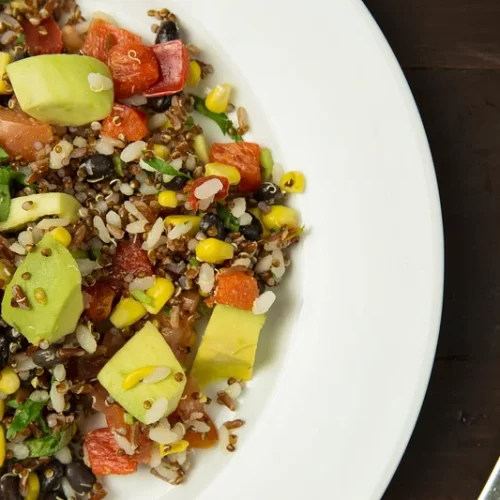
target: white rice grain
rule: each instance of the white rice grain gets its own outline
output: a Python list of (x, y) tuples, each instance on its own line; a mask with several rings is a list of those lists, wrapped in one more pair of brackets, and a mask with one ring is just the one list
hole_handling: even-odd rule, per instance
[(65, 140), (61, 140), (58, 144), (56, 144), (50, 153), (50, 168), (56, 170), (61, 168), (65, 162), (65, 160), (69, 159), (74, 148), (73, 144)]
[(245, 198), (240, 197), (233, 200), (234, 205), (232, 209), (231, 210), (232, 215), (233, 215), (237, 218), (239, 218), (245, 213), (246, 209), (246, 202)]
[(92, 91), (98, 93), (104, 91), (113, 89), (113, 81), (109, 78), (99, 73), (89, 73), (88, 77), (87, 77), (91, 92)]
[(163, 126), (168, 120), (167, 116), (163, 113), (159, 113), (152, 115), (148, 120), (148, 129), (151, 131), (155, 130)]
[(89, 276), (93, 272), (101, 267), (96, 261), (93, 261), (89, 259), (76, 259), (77, 264), (80, 272), (83, 277)]
[(156, 367), (154, 371), (149, 376), (145, 377), (142, 381), (142, 383), (148, 384), (152, 384), (157, 383), (165, 379), (170, 375), (171, 371), (172, 370), (168, 367), (164, 366), (158, 366), (160, 367)]
[(266, 291), (259, 297), (255, 300), (253, 306), (252, 311), (254, 315), (266, 314), (275, 301), (277, 296), (271, 291)]
[(149, 223), (148, 222), (145, 218), (144, 220), (138, 220), (134, 222), (128, 224), (125, 229), (129, 234), (140, 234), (145, 232), (146, 230), (145, 226)]
[(73, 141), (73, 145), (78, 148), (85, 148), (89, 145), (88, 144), (87, 140), (83, 137), (77, 136)]
[(30, 394), (29, 399), (36, 402), (46, 402), (48, 401), (50, 397), (48, 391), (44, 390), (35, 390)]
[(169, 405), (169, 401), (165, 398), (160, 398), (154, 402), (150, 409), (146, 412), (144, 420), (146, 424), (152, 424), (158, 422), (168, 411)]
[(137, 219), (140, 220), (146, 220), (145, 216), (140, 212), (134, 204), (127, 200), (127, 201), (124, 202), (124, 206), (127, 211)]
[(253, 220), (251, 214), (247, 213), (245, 213), (239, 217), (239, 223), (241, 226), (245, 226), (251, 224), (252, 220)]
[[(277, 249), (273, 251), (271, 255), (273, 260), (272, 269), (271, 269), (276, 278), (281, 279), (285, 272), (285, 266), (283, 252), (279, 249)], [(277, 264), (279, 265), (274, 265)]]
[(22, 444), (12, 443), (7, 443), (6, 448), (12, 452), (14, 456), (17, 460), (22, 460), (26, 459), (29, 455), (29, 449), (26, 445)]
[(164, 234), (164, 228), (165, 230), (164, 222), (163, 218), (159, 217), (154, 224), (151, 230), (148, 234), (147, 240), (143, 243), (143, 250), (152, 250), (158, 247), (160, 243), (162, 235)]
[(240, 396), (242, 391), (242, 385), (236, 382), (226, 387), (225, 391), (231, 398), (235, 400)]
[(91, 354), (95, 352), (97, 348), (97, 344), (96, 340), (91, 331), (88, 327), (83, 325), (79, 325), (76, 330), (76, 335), (78, 342), (83, 349), (87, 352)]
[(63, 218), (47, 218), (43, 219), (39, 222), (38, 223), (36, 227), (41, 230), (48, 230), (52, 228), (69, 226), (70, 222), (69, 219)]
[(125, 183), (124, 183), (120, 185), (120, 192), (125, 195), (128, 196), (132, 196), (134, 192), (134, 191), (130, 185), (131, 184)]
[(120, 156), (121, 160), (125, 162), (125, 163), (129, 163), (137, 160), (141, 157), (142, 153), (146, 146), (146, 143), (143, 141), (137, 141), (132, 143), (125, 147)]
[(110, 235), (101, 217), (99, 216), (94, 216), (93, 221), (93, 223), (94, 227), (98, 230), (98, 235), (101, 240), (105, 243), (110, 243), (111, 241)]
[(179, 438), (176, 432), (163, 427), (155, 427), (149, 431), (149, 438), (153, 441), (160, 444), (165, 445), (171, 444), (177, 442)]
[(101, 154), (109, 156), (114, 154), (114, 146), (107, 141), (106, 138), (102, 138), (104, 139), (99, 139), (96, 144), (96, 151)]
[(54, 455), (57, 460), (64, 465), (69, 465), (72, 461), (72, 454), (70, 449), (67, 445), (56, 452)]
[(212, 198), (216, 194), (223, 189), (222, 183), (219, 179), (215, 178), (207, 181), (198, 186), (194, 191), (194, 195), (197, 199), (202, 200), (206, 200)]
[(65, 400), (64, 395), (57, 391), (57, 385), (60, 383), (56, 381), (51, 385), (50, 396), (51, 402), (54, 409), (57, 413), (61, 413), (64, 411), (65, 405)]
[(205, 294), (209, 294), (212, 290), (214, 286), (215, 276), (214, 268), (208, 263), (203, 263), (200, 267), (199, 278), (199, 282), (200, 290)]
[(143, 291), (148, 289), (152, 287), (153, 286), (155, 282), (155, 278), (152, 276), (149, 276), (141, 278), (136, 278), (130, 283), (129, 287), (129, 291), (131, 291), (131, 292), (135, 290)]
[(20, 243), (16, 241), (9, 246), (9, 249), (14, 253), (18, 255), (24, 256), (27, 253), (25, 249)]
[(136, 448), (132, 443), (123, 436), (114, 431), (112, 431), (114, 437), (116, 442), (119, 447), (120, 448), (124, 450), (127, 455), (134, 455)]
[(254, 268), (255, 273), (260, 274), (266, 273), (267, 272), (271, 269), (272, 265), (273, 259), (272, 255), (267, 255), (258, 261)]
[(53, 373), (55, 379), (60, 382), (64, 381), (66, 377), (66, 369), (64, 365), (63, 364), (59, 364), (55, 366)]
[(186, 223), (179, 224), (175, 226), (169, 231), (167, 236), (169, 240), (173, 240), (181, 238), (184, 235), (188, 233), (192, 228), (192, 223), (190, 222), (184, 222)]
[(106, 222), (115, 226), (121, 228), (122, 224), (121, 218), (120, 217), (118, 213), (114, 211), (108, 211), (106, 215)]

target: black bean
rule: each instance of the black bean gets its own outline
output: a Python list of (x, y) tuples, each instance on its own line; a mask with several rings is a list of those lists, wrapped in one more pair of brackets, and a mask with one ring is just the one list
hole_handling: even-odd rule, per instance
[(147, 104), (150, 108), (159, 113), (167, 111), (171, 107), (172, 101), (173, 96), (169, 96), (155, 97), (148, 98)]
[(2, 106), (6, 108), (8, 108), (9, 103), (11, 96), (9, 95), (0, 95), (0, 106)]
[(175, 40), (178, 40), (180, 36), (179, 29), (175, 21), (166, 21), (161, 24), (156, 36), (155, 43), (158, 44), (164, 43)]
[(64, 468), (62, 464), (56, 460), (55, 460), (50, 463), (37, 470), (40, 482), (40, 488), (43, 493), (47, 493), (52, 492), (58, 489), (64, 476)]
[(114, 163), (111, 156), (100, 154), (95, 154), (86, 159), (83, 165), (85, 168), (88, 174), (86, 179), (90, 182), (97, 182), (106, 178), (111, 178), (115, 176), (115, 170)]
[(0, 492), (2, 496), (2, 500), (18, 500), (22, 498), (20, 491), (20, 484), (19, 479), (17, 476), (10, 474), (5, 474), (0, 480)]
[(2, 335), (0, 337), (0, 370), (1, 370), (7, 366), (10, 353), (9, 348), (10, 341), (6, 336)]
[(271, 182), (264, 182), (255, 193), (254, 196), (257, 201), (263, 201), (269, 204), (278, 201), (282, 198), (282, 193), (280, 188), (275, 184)]
[(261, 223), (257, 217), (252, 214), (252, 222), (247, 225), (241, 225), (239, 229), (240, 233), (249, 241), (259, 241), (262, 237), (263, 232), (263, 228)]
[(226, 238), (227, 233), (224, 226), (223, 222), (217, 214), (213, 213), (209, 213), (204, 216), (201, 221), (200, 226), (200, 230), (206, 234), (207, 236), (223, 240)]
[(74, 461), (67, 466), (66, 472), (66, 476), (69, 482), (73, 488), (77, 493), (85, 493), (91, 490), (96, 481), (96, 476), (92, 472), (83, 462), (79, 461)]
[(168, 182), (164, 184), (165, 188), (169, 190), (178, 191), (183, 189), (187, 183), (189, 179), (185, 177), (181, 176), (175, 176), (173, 179)]
[(40, 349), (35, 352), (32, 357), (34, 363), (41, 367), (45, 368), (49, 368), (53, 367), (61, 362), (59, 357), (57, 356), (58, 346), (53, 345), (46, 349)]

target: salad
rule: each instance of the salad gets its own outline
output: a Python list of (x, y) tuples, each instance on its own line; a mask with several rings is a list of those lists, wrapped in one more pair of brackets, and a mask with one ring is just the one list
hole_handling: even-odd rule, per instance
[[(86, 20), (75, 2), (64, 0), (23, 0), (0, 2), (0, 276), (1, 311), (0, 336), (0, 497), (8, 499), (99, 499), (107, 496), (103, 476), (132, 474), (144, 466), (160, 479), (176, 485), (184, 482), (196, 450), (218, 446), (231, 453), (237, 448), (237, 430), (244, 425), (236, 401), (253, 375), (258, 340), (275, 297), (274, 288), (280, 284), (289, 265), (287, 250), (299, 240), (302, 230), (297, 212), (286, 205), (288, 195), (303, 192), (305, 181), (300, 171), (279, 175), (270, 150), (245, 138), (249, 130), (248, 112), (231, 104), (231, 85), (223, 82), (209, 89), (204, 80), (214, 69), (200, 58), (200, 49), (184, 41), (175, 15), (166, 9), (150, 11), (154, 43), (148, 44), (101, 12)], [(235, 416), (217, 428), (210, 415), (217, 404), (227, 407)], [(218, 141), (209, 144), (199, 121), (202, 116), (218, 125)], [(100, 426), (89, 431), (84, 425), (96, 413), (104, 417)], [(201, 318), (208, 320), (204, 333), (195, 331)]]

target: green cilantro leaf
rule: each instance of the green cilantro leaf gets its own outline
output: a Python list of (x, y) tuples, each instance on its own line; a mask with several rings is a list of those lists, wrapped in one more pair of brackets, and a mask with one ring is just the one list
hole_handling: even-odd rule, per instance
[(46, 402), (37, 402), (27, 398), (17, 409), (11, 424), (7, 431), (7, 438), (10, 439), (14, 437), (17, 433), (22, 431), (39, 417), (44, 406), (45, 406)]
[(215, 122), (220, 128), (224, 135), (228, 135), (230, 137), (236, 142), (243, 142), (243, 137), (237, 133), (233, 123), (225, 113), (214, 113), (207, 109), (204, 99), (194, 95), (191, 96), (194, 98), (194, 109), (201, 114)]
[(190, 179), (192, 178), (188, 175), (179, 171), (169, 164), (163, 160), (156, 157), (148, 160), (143, 160), (147, 165), (159, 172), (166, 175), (175, 176), (181, 176)]
[(3, 162), (7, 160), (10, 160), (10, 156), (9, 155), (4, 149), (0, 147), (0, 162)]
[(53, 455), (58, 451), (71, 442), (72, 439), (76, 431), (76, 426), (74, 424), (62, 429), (61, 432), (41, 438), (35, 439), (27, 439), (22, 443), (28, 447), (30, 453), (29, 457), (34, 458)]
[(224, 224), (225, 228), (232, 232), (235, 232), (239, 230), (240, 225), (238, 220), (225, 206), (220, 203), (218, 203), (216, 208), (217, 214), (220, 218)]
[(16, 44), (18, 45), (22, 45), (25, 44), (26, 41), (25, 36), (23, 33), (20, 33), (17, 38), (16, 40)]

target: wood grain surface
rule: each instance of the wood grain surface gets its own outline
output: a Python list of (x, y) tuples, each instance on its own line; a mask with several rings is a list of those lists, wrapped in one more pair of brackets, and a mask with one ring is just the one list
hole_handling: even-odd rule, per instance
[(383, 500), (476, 500), (500, 453), (500, 0), (364, 0), (386, 36), (403, 68), (421, 113), (431, 146), (440, 190), (445, 231), (446, 267), (444, 310), (437, 355), (427, 395), (413, 437)]

